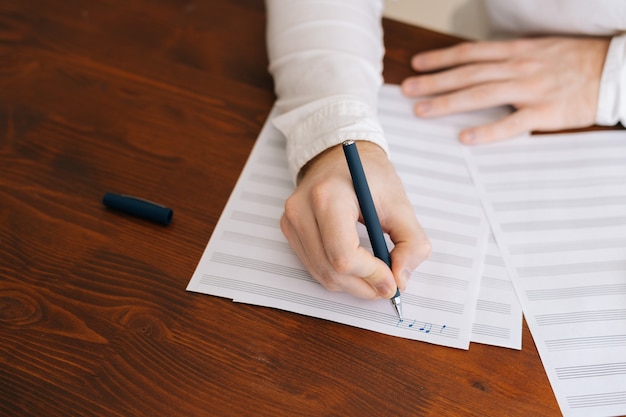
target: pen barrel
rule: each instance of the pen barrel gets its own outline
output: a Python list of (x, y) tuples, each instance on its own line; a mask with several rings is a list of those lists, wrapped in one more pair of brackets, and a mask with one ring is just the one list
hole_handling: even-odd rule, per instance
[(162, 224), (167, 225), (171, 222), (173, 214), (173, 209), (145, 200), (135, 197), (111, 193), (107, 193), (103, 199), (103, 203), (106, 207), (127, 213), (137, 217), (141, 218)]
[(391, 268), (391, 261), (389, 252), (375, 207), (357, 148), (355, 142), (349, 141), (343, 144), (344, 152), (353, 183), (358, 202), (371, 244), (374, 255), (383, 261)]

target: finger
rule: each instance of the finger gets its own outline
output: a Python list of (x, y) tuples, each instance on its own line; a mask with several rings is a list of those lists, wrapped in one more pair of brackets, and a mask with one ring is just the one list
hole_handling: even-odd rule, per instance
[(514, 68), (511, 63), (507, 61), (508, 62), (483, 64), (467, 65), (441, 72), (436, 74), (416, 76), (405, 79), (401, 85), (403, 93), (408, 96), (423, 96), (439, 94), (457, 90), (488, 82), (502, 81), (515, 77), (519, 71)]
[(310, 266), (312, 266), (312, 263), (309, 258), (307, 253), (292, 224), (289, 220), (285, 214), (281, 215), (280, 223), (281, 231), (286, 238), (292, 249), (296, 254), (305, 267), (309, 270), (315, 279), (315, 275)]
[(419, 223), (412, 205), (403, 189), (396, 189), (393, 194), (397, 197), (392, 201), (383, 207), (384, 217), (381, 218), (381, 224), (388, 233), (394, 244), (394, 248), (391, 253), (392, 263), (392, 269), (398, 288), (404, 290), (411, 273), (425, 260), (430, 256), (431, 250), (429, 239)]
[(388, 299), (394, 296), (398, 287), (393, 275), (390, 269), (385, 262), (377, 258), (365, 248), (361, 246), (354, 252), (350, 258), (345, 259), (349, 262), (345, 265), (350, 269), (350, 274), (361, 278), (362, 282), (368, 283), (376, 292), (379, 297)]
[(356, 197), (353, 198), (353, 210), (347, 209), (348, 205), (342, 200), (332, 199), (323, 204), (315, 204), (318, 215), (318, 223), (321, 239), (324, 243), (325, 253), (333, 271), (340, 275), (358, 277), (368, 283), (380, 297), (389, 298), (395, 293), (396, 287), (395, 281), (389, 267), (382, 261), (374, 257), (371, 253), (361, 246), (356, 225), (358, 217)]
[(313, 239), (310, 232), (305, 234), (307, 245), (305, 246), (294, 226), (284, 214), (281, 218), (281, 228), (290, 245), (306, 269), (310, 272), (314, 279), (320, 283), (323, 287), (330, 291), (337, 292), (345, 292), (359, 298), (368, 299), (378, 298), (378, 295), (372, 287), (368, 283), (356, 276), (344, 276), (334, 272), (325, 256), (322, 244), (317, 244), (321, 241), (317, 232), (313, 234), (318, 236)]
[(509, 138), (531, 131), (535, 128), (536, 120), (541, 117), (541, 113), (531, 108), (524, 108), (510, 114), (504, 118), (493, 123), (464, 130), (460, 133), (460, 141), (466, 144), (473, 144), (486, 143)]
[[(392, 270), (398, 287), (402, 292), (406, 287), (411, 274), (422, 262), (429, 258), (432, 251), (430, 241), (417, 221), (415, 227), (405, 222), (400, 222), (396, 225), (392, 225), (392, 229), (389, 234), (394, 244), (394, 248), (391, 253), (392, 265)], [(413, 213), (411, 217), (416, 217)]]
[(423, 117), (434, 117), (456, 113), (476, 110), (513, 103), (521, 103), (529, 101), (529, 96), (532, 92), (528, 89), (523, 89), (521, 83), (509, 81), (503, 81), (470, 87), (465, 89), (416, 103), (413, 109), (417, 115)]
[(488, 41), (484, 42), (466, 42), (458, 45), (417, 54), (412, 58), (411, 63), (412, 68), (418, 71), (429, 71), (441, 69), (469, 63), (485, 61), (497, 61), (506, 59), (510, 57), (522, 48), (522, 43), (518, 41)]

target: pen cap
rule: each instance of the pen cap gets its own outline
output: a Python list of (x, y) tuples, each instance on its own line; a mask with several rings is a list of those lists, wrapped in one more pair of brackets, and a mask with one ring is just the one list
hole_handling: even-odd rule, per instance
[(103, 203), (106, 207), (127, 213), (135, 216), (141, 218), (162, 224), (167, 225), (171, 222), (173, 215), (173, 211), (172, 209), (146, 200), (130, 196), (107, 193), (103, 199)]

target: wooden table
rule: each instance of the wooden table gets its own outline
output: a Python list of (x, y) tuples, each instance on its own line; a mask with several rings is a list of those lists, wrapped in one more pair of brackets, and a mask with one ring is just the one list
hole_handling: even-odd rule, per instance
[[(3, 0), (0, 4), (0, 416), (559, 416), (560, 412), (527, 327), (523, 331), (523, 351), (474, 344), (466, 351), (406, 340), (278, 310), (237, 304), (225, 299), (184, 291), (274, 100), (264, 41), (265, 10), (262, 0), (62, 0)], [(415, 51), (457, 43), (454, 38), (386, 19), (385, 81), (397, 83), (411, 73), (407, 62)], [(174, 221), (168, 228), (107, 210), (100, 201), (110, 191), (140, 196), (174, 208)]]

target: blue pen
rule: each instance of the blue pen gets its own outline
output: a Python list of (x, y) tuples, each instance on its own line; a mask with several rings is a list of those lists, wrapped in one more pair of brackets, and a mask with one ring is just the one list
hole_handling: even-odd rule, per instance
[[(355, 191), (359, 204), (362, 215), (372, 247), (375, 256), (383, 261), (391, 268), (391, 259), (380, 222), (377, 214), (358, 152), (356, 144), (353, 140), (343, 141), (343, 148)], [(400, 292), (396, 288), (396, 293), (390, 300), (399, 319), (402, 320), (402, 313)]]

